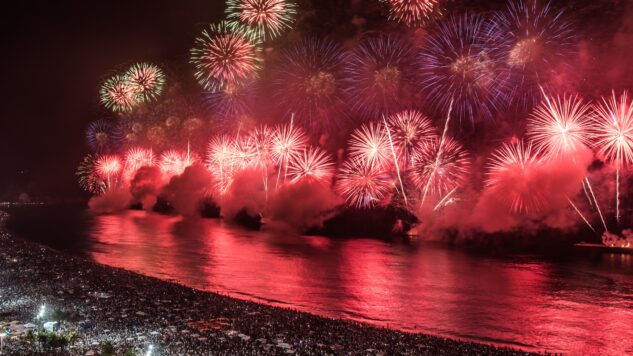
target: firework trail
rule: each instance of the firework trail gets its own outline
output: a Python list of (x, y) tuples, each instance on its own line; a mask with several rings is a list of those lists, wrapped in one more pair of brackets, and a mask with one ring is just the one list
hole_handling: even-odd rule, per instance
[(394, 145), (394, 144), (390, 129), (385, 118), (383, 116), (384, 127), (386, 131), (389, 142), (390, 149), (393, 156), (393, 161), (396, 169), (396, 173), (399, 182), (401, 193), (404, 199), (405, 207), (409, 205), (408, 204), (406, 193), (400, 171), (399, 162)]
[(380, 35), (382, 36), (364, 39), (348, 58), (345, 72), (346, 94), (352, 110), (359, 114), (363, 119), (375, 119), (405, 107), (411, 107), (415, 102), (411, 99), (413, 82), (416, 75), (414, 68), (415, 57), (412, 47), (403, 39), (394, 36)]
[(585, 184), (589, 190), (590, 193), (593, 199), (594, 205), (595, 206), (601, 220), (606, 232), (608, 232), (608, 229), (603, 215), (597, 200), (590, 182), (586, 176), (584, 179)]
[(452, 17), (430, 32), (426, 45), (422, 50), (418, 58), (420, 80), (419, 87), (428, 105), (439, 114), (445, 113), (451, 105), (458, 119), (474, 121), (483, 118), (491, 119), (498, 110), (506, 105), (507, 98), (505, 92), (508, 84), (498, 67), (502, 54), (494, 40), (498, 38), (499, 34), (493, 33), (491, 28), (486, 28), (486, 21), (481, 17), (467, 14), (460, 17)]
[(334, 164), (330, 156), (323, 150), (317, 147), (310, 147), (297, 154), (292, 155), (288, 165), (288, 175), (293, 183), (306, 179), (318, 182), (329, 186), (334, 175)]
[(444, 128), (437, 147), (435, 158), (433, 162), (431, 174), (429, 175), (426, 183), (424, 187), (422, 198), (420, 202), (420, 208), (424, 205), (425, 200), (429, 190), (430, 185), (436, 173), (436, 171), (440, 166), (441, 161), (444, 148), (444, 142), (447, 134), (452, 112), (453, 106), (453, 99), (450, 100), (449, 106)]
[(273, 39), (277, 37), (284, 31), (291, 29), (297, 9), (295, 4), (291, 1), (287, 0), (228, 0), (226, 11), (227, 19), (230, 20), (230, 24), (242, 24), (255, 35), (263, 40)]
[(165, 84), (166, 78), (161, 68), (155, 65), (147, 63), (136, 63), (129, 68), (125, 75), (127, 81), (129, 86), (132, 91), (136, 101), (141, 102), (148, 102), (156, 100), (162, 92)]
[(388, 136), (382, 125), (377, 122), (372, 122), (364, 124), (353, 132), (348, 143), (350, 158), (357, 159), (367, 165), (378, 166), (384, 168), (388, 167), (391, 161), (392, 154)]
[(296, 116), (307, 130), (312, 133), (328, 132), (341, 126), (340, 118), (346, 116), (347, 106), (344, 100), (344, 85), (343, 70), (346, 57), (342, 48), (336, 43), (322, 39), (311, 38), (304, 40), (282, 53), (281, 60), (277, 62), (273, 75), (273, 95), (279, 106), (286, 110), (286, 115), (297, 114)]
[(102, 85), (100, 91), (100, 99), (102, 104), (107, 108), (115, 112), (127, 112), (132, 110), (138, 104), (135, 93), (135, 89), (130, 83), (126, 76), (117, 74), (110, 77)]
[(440, 0), (381, 0), (389, 5), (389, 18), (410, 27), (418, 27), (426, 25), (430, 21), (431, 17), (436, 15), (439, 10)]
[(458, 188), (459, 187), (455, 187), (446, 194), (435, 206), (433, 210), (436, 211), (440, 209), (442, 207), (446, 206), (452, 202), (453, 201), (451, 198), (452, 196)]
[(503, 36), (503, 40), (500, 44), (504, 49), (504, 56), (505, 68), (513, 85), (510, 89), (514, 98), (525, 107), (528, 108), (540, 101), (539, 84), (549, 82), (550, 77), (555, 76), (558, 69), (557, 64), (566, 62), (567, 58), (572, 58), (576, 52), (577, 32), (571, 22), (567, 20), (563, 10), (556, 10), (543, 1), (513, 1), (508, 3), (506, 11), (496, 13), (493, 17), (492, 22), (495, 32)]
[(551, 158), (573, 157), (573, 153), (583, 147), (587, 147), (591, 140), (590, 133), (591, 125), (590, 110), (591, 106), (576, 96), (567, 96), (551, 98), (543, 93), (545, 99), (534, 111), (529, 118), (527, 124), (527, 134), (534, 144), (537, 150)]
[(520, 182), (524, 182), (523, 178), (527, 177), (532, 174), (534, 170), (542, 165), (542, 161), (538, 156), (530, 143), (525, 144), (519, 140), (517, 143), (511, 144), (504, 143), (501, 147), (494, 152), (488, 166), (488, 178), (486, 181), (486, 186), (494, 191), (496, 196), (507, 204), (512, 213), (523, 213), (528, 214), (536, 212), (542, 208), (546, 197), (542, 196), (539, 189), (532, 189), (537, 187), (516, 186), (516, 181)]
[(412, 155), (421, 149), (427, 144), (436, 140), (438, 134), (430, 119), (420, 112), (413, 110), (407, 110), (390, 115), (387, 119), (386, 126), (389, 130), (398, 159), (397, 160), (402, 167), (408, 167)]
[(228, 86), (237, 86), (255, 77), (260, 66), (256, 51), (258, 43), (254, 38), (245, 31), (235, 27), (231, 28), (228, 23), (222, 22), (216, 25), (211, 25), (201, 33), (195, 42), (195, 46), (191, 51), (191, 62), (195, 67), (195, 76), (199, 83), (207, 90), (213, 92), (226, 90)]
[(410, 171), (412, 180), (415, 185), (422, 188), (422, 192), (421, 207), (428, 193), (438, 197), (442, 197), (457, 188), (462, 187), (466, 182), (471, 168), (470, 158), (466, 150), (456, 141), (450, 138), (445, 138), (443, 141), (438, 138), (432, 143), (427, 145), (415, 155), (413, 157)]
[(344, 162), (337, 175), (335, 189), (346, 201), (349, 206), (357, 208), (368, 208), (376, 205), (382, 201), (389, 193), (393, 186), (392, 180), (388, 172), (377, 165), (369, 165), (359, 159), (352, 158)]
[(609, 99), (603, 98), (601, 103), (595, 105), (595, 113), (593, 116), (593, 131), (594, 143), (597, 150), (597, 154), (604, 159), (614, 163), (616, 167), (616, 219), (619, 224), (620, 216), (620, 206), (619, 189), (620, 171), (623, 167), (628, 166), (633, 162), (633, 104), (629, 99), (626, 91), (618, 98), (614, 91)]
[(577, 207), (569, 197), (568, 200), (568, 201), (575, 211), (585, 223), (592, 231), (596, 232), (596, 231), (592, 225), (591, 225), (587, 219)]

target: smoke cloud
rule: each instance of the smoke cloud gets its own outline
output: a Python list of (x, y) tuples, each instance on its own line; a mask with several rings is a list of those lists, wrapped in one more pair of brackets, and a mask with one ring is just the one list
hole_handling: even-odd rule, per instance
[(158, 167), (141, 167), (136, 173), (130, 184), (130, 192), (133, 198), (142, 205), (145, 210), (151, 211), (156, 203), (160, 191), (164, 183), (164, 181), (162, 173)]
[[(463, 194), (462, 201), (447, 206), (440, 212), (430, 209), (419, 211), (418, 216), (422, 222), (417, 228), (422, 235), (440, 237), (448, 230), (458, 231), (461, 236), (470, 236), (477, 232), (491, 233), (520, 231), (530, 233), (544, 227), (558, 229), (574, 229), (578, 224), (579, 218), (576, 212), (571, 209), (570, 202), (582, 189), (583, 180), (587, 174), (587, 169), (593, 159), (593, 154), (589, 149), (585, 148), (573, 154), (573, 159), (560, 159), (548, 160), (532, 169), (520, 172), (508, 172), (500, 184), (477, 191), (472, 188)], [(535, 198), (539, 203), (539, 210), (517, 213), (509, 213), (508, 195), (519, 195), (525, 198)]]
[(91, 210), (97, 213), (104, 214), (116, 213), (125, 209), (128, 208), (132, 200), (132, 196), (127, 188), (120, 188), (114, 189), (108, 191), (102, 195), (93, 197), (89, 200), (88, 205)]
[(203, 199), (212, 193), (212, 181), (213, 177), (206, 167), (200, 164), (195, 164), (186, 168), (182, 174), (172, 177), (170, 181), (161, 193), (172, 205), (179, 214), (187, 216), (195, 215), (199, 212)]
[[(250, 216), (256, 216), (264, 211), (266, 206), (267, 194), (264, 188), (264, 176), (262, 170), (258, 169), (247, 169), (235, 174), (233, 181), (229, 189), (219, 200), (219, 205), (221, 209), (221, 215), (227, 219), (234, 219), (240, 211), (244, 211)], [(274, 182), (271, 177), (267, 177), (269, 182)]]
[(267, 211), (267, 215), (270, 219), (266, 226), (266, 229), (278, 230), (299, 233), (313, 227), (320, 227), (322, 223), (334, 214), (334, 209), (343, 202), (328, 186), (312, 180), (306, 179), (293, 184), (286, 184), (279, 189), (269, 202), (269, 207)]

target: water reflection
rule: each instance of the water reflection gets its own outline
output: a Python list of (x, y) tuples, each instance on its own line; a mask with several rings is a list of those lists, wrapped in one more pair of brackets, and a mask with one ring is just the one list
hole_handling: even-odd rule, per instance
[(172, 279), (190, 286), (334, 317), (341, 317), (403, 329), (555, 352), (622, 355), (633, 352), (633, 270), (630, 256), (611, 255), (596, 263), (581, 262), (554, 263), (527, 258), (497, 259), (474, 255), (430, 243), (390, 243), (369, 239), (334, 240), (318, 236), (286, 237), (268, 233), (247, 231), (218, 220), (186, 219), (132, 211), (119, 215), (96, 216), (88, 235), (94, 242), (91, 253), (96, 262), (124, 268), (165, 279)]

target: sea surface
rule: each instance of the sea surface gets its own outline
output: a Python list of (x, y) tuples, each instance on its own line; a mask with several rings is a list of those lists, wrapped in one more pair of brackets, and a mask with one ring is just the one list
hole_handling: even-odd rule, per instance
[(10, 208), (9, 229), (20, 237), (49, 245), (57, 249), (90, 258), (97, 262), (168, 280), (173, 280), (195, 288), (330, 317), (349, 319), (397, 329), (521, 348), (526, 350), (556, 352), (579, 355), (616, 355), (633, 354), (633, 255), (612, 254), (556, 259), (525, 255), (497, 256), (419, 239), (381, 240), (366, 238), (331, 238), (320, 236), (290, 236), (280, 233), (251, 231), (217, 219), (185, 218), (138, 211), (128, 211), (114, 215), (95, 215), (82, 208), (64, 207)]

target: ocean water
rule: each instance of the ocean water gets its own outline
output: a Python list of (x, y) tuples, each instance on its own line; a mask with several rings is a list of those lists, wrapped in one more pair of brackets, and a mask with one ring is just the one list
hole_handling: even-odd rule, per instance
[(18, 236), (92, 259), (97, 262), (168, 280), (173, 280), (198, 289), (218, 292), (275, 306), (288, 307), (324, 316), (349, 319), (402, 330), (484, 342), (536, 351), (562, 352), (568, 354), (609, 355), (633, 354), (633, 256), (615, 254), (557, 259), (525, 255), (497, 256), (472, 252), (438, 243), (419, 240), (384, 241), (370, 238), (329, 238), (321, 236), (291, 236), (270, 232), (250, 231), (217, 219), (196, 219), (134, 211), (113, 215), (94, 215), (82, 208), (64, 207), (12, 208), (8, 228)]

